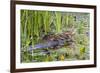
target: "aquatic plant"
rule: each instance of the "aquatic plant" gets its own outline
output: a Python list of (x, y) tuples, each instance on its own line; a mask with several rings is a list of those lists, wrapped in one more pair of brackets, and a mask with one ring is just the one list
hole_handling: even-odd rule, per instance
[(56, 32), (59, 33), (61, 32), (61, 13), (59, 12), (55, 12), (55, 22)]

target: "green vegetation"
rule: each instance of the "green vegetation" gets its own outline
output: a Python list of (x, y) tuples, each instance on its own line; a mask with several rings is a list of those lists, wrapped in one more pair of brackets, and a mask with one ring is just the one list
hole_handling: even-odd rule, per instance
[[(20, 21), (21, 25), (20, 31), (21, 33), (21, 62), (41, 62), (58, 61), (62, 61), (67, 60), (65, 61), (76, 60), (85, 60), (89, 59), (89, 13), (81, 13), (71, 12), (49, 11), (45, 11), (27, 10), (22, 10), (20, 11), (21, 15), (20, 17), (21, 23)], [(49, 41), (50, 41), (55, 38), (57, 40), (59, 40), (59, 36), (61, 39), (61, 36), (65, 35), (66, 33), (69, 38), (68, 39), (72, 39), (74, 41), (72, 42), (66, 42), (62, 43), (65, 45), (61, 46), (57, 45), (56, 47), (51, 48), (52, 46), (50, 47), (39, 49), (38, 48), (34, 50), (28, 51), (29, 48), (34, 48), (35, 46), (36, 45), (40, 43), (46, 44), (47, 41), (48, 43), (48, 39), (45, 38), (48, 37), (49, 37)], [(69, 43), (72, 45), (68, 45)], [(63, 37), (65, 38), (67, 37)]]

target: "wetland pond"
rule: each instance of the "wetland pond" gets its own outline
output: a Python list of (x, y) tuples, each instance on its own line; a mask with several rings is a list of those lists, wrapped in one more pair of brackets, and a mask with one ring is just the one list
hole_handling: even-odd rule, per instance
[(89, 53), (89, 27), (90, 21), (89, 23), (90, 18), (90, 14), (89, 13), (75, 12), (70, 12), (52, 11), (46, 11), (30, 10), (26, 10), (22, 9), (20, 12), (20, 20), (21, 26), (20, 31), (21, 37), (20, 35), (21, 43), (20, 47), (21, 51), (21, 61), (22, 63), (39, 62), (43, 62), (60, 61), (65, 61), (82, 60), (88, 60), (90, 58)]

